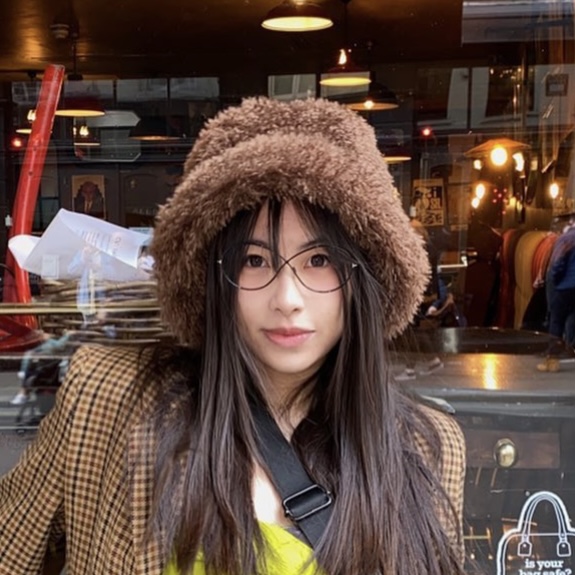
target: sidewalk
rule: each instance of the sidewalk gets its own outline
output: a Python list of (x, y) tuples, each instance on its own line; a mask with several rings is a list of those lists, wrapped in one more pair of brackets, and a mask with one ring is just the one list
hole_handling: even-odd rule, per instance
[(0, 475), (4, 474), (14, 466), (18, 460), (22, 452), (34, 436), (34, 430), (21, 429), (17, 431), (15, 419), (20, 410), (20, 406), (12, 406), (9, 402), (20, 389), (20, 385), (16, 371), (5, 371), (0, 373)]

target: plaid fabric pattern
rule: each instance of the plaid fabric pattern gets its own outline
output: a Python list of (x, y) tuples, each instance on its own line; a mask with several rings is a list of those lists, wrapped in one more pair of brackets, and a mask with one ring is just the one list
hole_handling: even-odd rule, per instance
[[(15, 468), (0, 479), (0, 575), (32, 575), (41, 573), (45, 555), (66, 537), (67, 575), (161, 575), (166, 564), (155, 542), (145, 542), (145, 531), (149, 515), (152, 489), (152, 461), (142, 459), (142, 453), (153, 452), (148, 443), (152, 441), (141, 415), (153, 404), (158, 386), (149, 386), (143, 395), (135, 393), (134, 378), (136, 373), (137, 355), (133, 350), (87, 346), (75, 352), (67, 377), (58, 394), (55, 407), (41, 424), (37, 439), (26, 451)], [(463, 439), (460, 430), (450, 417), (436, 412), (429, 412), (443, 439), (444, 448), (440, 479), (457, 510), (461, 514), (464, 465)], [(451, 531), (455, 542), (458, 533)]]
[[(441, 457), (438, 469), (434, 470), (453, 507), (455, 515), (443, 505), (438, 505), (437, 510), (438, 517), (458, 554), (462, 563), (465, 555), (463, 536), (463, 519), (464, 487), (466, 468), (466, 457), (465, 440), (462, 432), (454, 417), (432, 408), (421, 407), (438, 432), (441, 442)], [(423, 438), (416, 436), (415, 441), (416, 446), (425, 459), (430, 451)]]
[(0, 480), (0, 575), (30, 575), (41, 573), (45, 552), (66, 532), (67, 570), (69, 575), (161, 574), (164, 564), (155, 545), (144, 547), (144, 530), (149, 511), (151, 488), (151, 469), (138, 459), (132, 477), (128, 478), (129, 458), (139, 454), (143, 433), (136, 425), (142, 412), (153, 398), (149, 396), (140, 399), (132, 384), (136, 373), (137, 358), (135, 351), (93, 346), (78, 349), (73, 358), (67, 378), (58, 394), (55, 407), (41, 424), (36, 442), (27, 449), (18, 465)]

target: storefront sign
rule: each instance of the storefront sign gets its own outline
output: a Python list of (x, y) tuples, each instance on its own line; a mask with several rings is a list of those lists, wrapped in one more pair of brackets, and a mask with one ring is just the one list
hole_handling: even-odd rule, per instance
[[(524, 504), (516, 527), (506, 532), (499, 542), (497, 554), (497, 575), (575, 575), (575, 568), (573, 558), (573, 551), (575, 543), (575, 534), (563, 501), (554, 492), (542, 491), (530, 496)], [(543, 506), (551, 506), (551, 513), (545, 516), (541, 513)]]

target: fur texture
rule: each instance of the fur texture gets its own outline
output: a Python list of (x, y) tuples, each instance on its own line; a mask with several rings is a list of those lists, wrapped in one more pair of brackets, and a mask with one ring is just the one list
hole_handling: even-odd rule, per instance
[(359, 115), (338, 104), (319, 99), (300, 100), (286, 103), (263, 98), (250, 98), (237, 107), (227, 109), (207, 123), (186, 160), (183, 179), (173, 195), (159, 211), (151, 250), (154, 257), (159, 299), (162, 316), (180, 342), (196, 348), (201, 347), (204, 322), (204, 292), (208, 245), (239, 210), (259, 207), (268, 197), (306, 200), (338, 214), (349, 234), (367, 253), (374, 273), (384, 288), (384, 307), (387, 320), (386, 335), (390, 338), (404, 329), (416, 310), (428, 280), (429, 265), (422, 239), (414, 233), (402, 208), (386, 165), (378, 149), (374, 131)]

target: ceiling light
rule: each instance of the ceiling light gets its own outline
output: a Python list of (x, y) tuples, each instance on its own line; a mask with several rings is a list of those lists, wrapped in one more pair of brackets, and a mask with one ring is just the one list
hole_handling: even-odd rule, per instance
[(507, 161), (508, 157), (508, 153), (506, 149), (502, 146), (499, 145), (494, 147), (491, 151), (489, 156), (491, 161), (495, 166), (500, 167), (504, 165)]
[[(66, 97), (65, 92), (66, 86), (64, 86), (64, 94), (59, 108), (55, 111), (55, 115), (66, 117), (93, 117), (105, 115), (105, 110), (97, 98), (90, 94), (75, 95)], [(77, 72), (77, 43), (75, 39), (72, 45), (73, 57), (73, 69), (67, 78), (68, 82), (83, 82), (83, 76)]]
[(373, 81), (367, 94), (363, 96), (360, 100), (348, 103), (346, 107), (355, 111), (366, 112), (396, 109), (399, 105), (396, 95), (387, 87)]
[(386, 151), (382, 152), (382, 156), (387, 164), (392, 164), (404, 162), (409, 161), (412, 159), (411, 153), (406, 149), (402, 147), (393, 147)]
[[(480, 158), (490, 157), (492, 152), (496, 149), (501, 149), (502, 147), (507, 154), (514, 154), (517, 152), (530, 149), (529, 145), (522, 142), (503, 137), (504, 138), (496, 138), (488, 140), (472, 148), (464, 153), (465, 157), (472, 158)], [(501, 153), (499, 150), (496, 155)]]
[(326, 73), (322, 75), (320, 82), (321, 86), (334, 87), (347, 87), (369, 85), (371, 81), (370, 75), (368, 70), (358, 67), (351, 59), (347, 31), (348, 27), (347, 6), (351, 0), (342, 0), (344, 7), (343, 30), (343, 48), (340, 48), (338, 62), (336, 66), (329, 69)]
[(155, 142), (162, 141), (167, 142), (180, 140), (186, 136), (164, 117), (154, 116), (148, 116), (141, 119), (130, 131), (129, 138), (142, 141)]
[(281, 4), (270, 10), (261, 25), (268, 30), (290, 32), (301, 32), (321, 30), (333, 26), (333, 21), (325, 14), (323, 9), (315, 3), (298, 0), (284, 0)]
[(340, 49), (338, 64), (323, 74), (319, 84), (324, 86), (335, 87), (347, 87), (369, 85), (371, 81), (369, 77), (369, 72), (355, 65), (351, 60), (346, 49)]
[(55, 115), (63, 117), (95, 117), (104, 115), (105, 111), (97, 98), (89, 96), (73, 96), (75, 97), (64, 98), (60, 107), (56, 110)]

